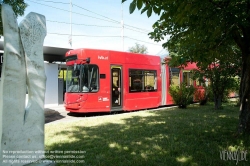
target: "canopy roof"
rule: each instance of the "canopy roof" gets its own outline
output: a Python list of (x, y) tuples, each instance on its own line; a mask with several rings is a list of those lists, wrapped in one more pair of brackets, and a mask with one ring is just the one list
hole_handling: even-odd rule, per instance
[[(55, 62), (65, 62), (65, 55), (67, 51), (72, 50), (69, 48), (63, 48), (53, 47), (47, 46), (43, 46), (44, 60), (50, 62), (50, 63)], [(0, 50), (4, 51), (3, 45), (3, 41), (0, 41)]]

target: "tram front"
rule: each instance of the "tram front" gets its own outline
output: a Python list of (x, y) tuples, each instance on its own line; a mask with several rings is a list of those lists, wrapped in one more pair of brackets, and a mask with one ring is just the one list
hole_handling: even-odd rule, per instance
[(98, 69), (97, 65), (91, 64), (90, 63), (90, 58), (80, 59), (78, 58), (77, 54), (75, 54), (71, 55), (70, 50), (66, 55), (67, 72), (66, 81), (66, 91), (64, 100), (64, 104), (67, 111), (74, 112), (83, 112), (83, 109), (90, 94), (91, 94), (98, 91)]

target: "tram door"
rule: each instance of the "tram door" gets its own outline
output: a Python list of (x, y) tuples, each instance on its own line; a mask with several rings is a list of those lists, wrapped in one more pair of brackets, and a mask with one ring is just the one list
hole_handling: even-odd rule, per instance
[(111, 92), (112, 97), (111, 95), (112, 101), (111, 99), (112, 110), (117, 111), (117, 110), (121, 110), (122, 106), (122, 91), (121, 91), (122, 89), (121, 72), (122, 74), (121, 70), (122, 70), (121, 66), (111, 66), (111, 86), (112, 94)]

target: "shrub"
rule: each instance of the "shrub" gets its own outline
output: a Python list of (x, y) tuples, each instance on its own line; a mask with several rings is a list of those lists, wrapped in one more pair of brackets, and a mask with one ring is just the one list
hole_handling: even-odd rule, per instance
[(196, 88), (194, 94), (194, 98), (195, 102), (199, 102), (200, 104), (201, 105), (205, 105), (206, 104), (208, 100), (208, 96), (206, 87), (202, 87), (204, 88)]
[(169, 92), (171, 96), (172, 97), (175, 104), (180, 108), (186, 108), (187, 106), (188, 105), (192, 103), (193, 102), (193, 98), (194, 92), (195, 90), (193, 86), (186, 86), (186, 84), (182, 83), (181, 82), (180, 86), (171, 85), (170, 88)]

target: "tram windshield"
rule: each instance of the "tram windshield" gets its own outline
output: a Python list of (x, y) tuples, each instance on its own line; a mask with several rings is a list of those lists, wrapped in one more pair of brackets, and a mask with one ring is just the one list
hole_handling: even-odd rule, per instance
[(67, 67), (67, 71), (66, 90), (68, 92), (97, 92), (99, 89), (98, 65), (92, 65), (86, 64), (76, 65), (77, 64), (70, 66)]

